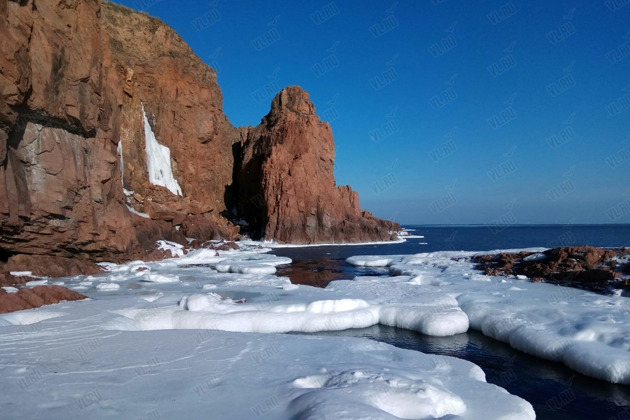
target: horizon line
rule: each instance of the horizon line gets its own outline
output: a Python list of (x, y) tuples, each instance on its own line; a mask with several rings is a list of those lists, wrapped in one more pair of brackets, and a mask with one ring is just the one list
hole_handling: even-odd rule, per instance
[(422, 223), (418, 224), (414, 223), (399, 223), (404, 228), (405, 226), (414, 227), (500, 227), (504, 228), (517, 227), (552, 227), (575, 226), (597, 226), (601, 227), (608, 226), (630, 226), (630, 223), (526, 223), (512, 224), (490, 223), (451, 223), (453, 224), (445, 223)]

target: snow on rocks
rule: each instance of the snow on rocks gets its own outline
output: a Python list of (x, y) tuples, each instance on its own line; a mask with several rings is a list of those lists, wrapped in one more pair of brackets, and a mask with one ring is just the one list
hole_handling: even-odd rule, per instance
[(11, 271), (10, 274), (15, 277), (33, 277), (32, 271)]
[(172, 257), (183, 257), (185, 254), (183, 245), (170, 241), (163, 240), (159, 240), (157, 243), (157, 249), (163, 251), (170, 252)]

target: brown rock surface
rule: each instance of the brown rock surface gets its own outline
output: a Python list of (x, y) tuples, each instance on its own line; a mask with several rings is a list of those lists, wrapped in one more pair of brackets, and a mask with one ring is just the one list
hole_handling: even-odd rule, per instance
[(242, 167), (237, 182), (239, 215), (249, 222), (253, 235), (284, 242), (297, 243), (370, 241), (391, 239), (391, 231), (398, 231), (402, 228), (397, 224), (379, 219), (359, 208), (358, 194), (346, 186), (337, 187), (333, 175), (334, 155), (334, 143), (331, 129), (328, 123), (320, 121), (307, 93), (299, 87), (292, 86), (282, 90), (273, 100), (270, 113), (264, 117), (259, 126), (245, 130), (242, 148)]
[(6, 293), (2, 288), (0, 294), (0, 313), (4, 313), (27, 309), (36, 308), (45, 305), (58, 303), (62, 301), (82, 300), (87, 298), (85, 296), (61, 286), (37, 286), (31, 289), (27, 288), (22, 288), (16, 293)]
[(66, 258), (54, 256), (18, 254), (9, 258), (5, 266), (5, 270), (9, 272), (14, 271), (31, 271), (34, 276), (47, 276), (54, 277), (95, 274), (102, 272), (101, 268), (96, 264), (90, 261), (73, 258)]
[[(284, 89), (274, 100), (271, 111), (257, 128), (234, 128), (223, 113), (222, 98), (215, 71), (203, 63), (171, 28), (156, 19), (115, 4), (93, 0), (55, 1), (0, 1), (0, 231), (0, 262), (16, 254), (44, 255), (94, 261), (121, 261), (138, 258), (155, 258), (155, 240), (166, 239), (184, 244), (187, 236), (204, 241), (217, 238), (236, 239), (240, 229), (228, 221), (235, 206), (258, 235), (286, 242), (339, 242), (390, 239), (388, 231), (400, 229), (398, 225), (375, 218), (359, 209), (357, 194), (348, 187), (336, 187), (333, 175), (334, 146), (329, 125), (320, 121), (307, 94), (297, 87)], [(148, 181), (143, 108), (157, 142), (169, 148), (173, 175), (183, 191), (181, 196)], [(40, 274), (69, 274), (57, 269), (64, 264), (41, 265)]]
[(623, 267), (618, 267), (613, 258), (622, 257), (630, 255), (630, 249), (606, 249), (589, 246), (574, 246), (549, 249), (536, 258), (532, 257), (535, 253), (523, 251), (517, 254), (503, 253), (492, 255), (482, 255), (473, 257), (473, 261), (488, 275), (523, 275), (535, 279), (542, 279), (547, 282), (583, 288), (604, 293), (609, 285), (625, 287), (627, 281), (622, 278)]

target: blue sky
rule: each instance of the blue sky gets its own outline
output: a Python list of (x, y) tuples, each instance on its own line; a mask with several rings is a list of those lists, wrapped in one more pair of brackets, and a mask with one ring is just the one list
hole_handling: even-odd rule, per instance
[(119, 0), (121, 4), (150, 13), (172, 26), (201, 58), (217, 70), (227, 116), (234, 125), (256, 125), (267, 112), (275, 92), (288, 85), (300, 85), (309, 92), (320, 117), (332, 125), (336, 147), (335, 173), (338, 185), (348, 184), (360, 193), (361, 206), (378, 216), (409, 224), (630, 223), (630, 0), (578, 1), (504, 1), (426, 0), (373, 1), (347, 0), (317, 1), (257, 1)]

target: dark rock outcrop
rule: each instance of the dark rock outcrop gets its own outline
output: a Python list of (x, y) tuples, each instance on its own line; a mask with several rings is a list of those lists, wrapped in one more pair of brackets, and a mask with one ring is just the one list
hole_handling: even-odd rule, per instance
[(472, 260), (477, 263), (477, 267), (482, 270), (488, 275), (523, 275), (536, 281), (540, 281), (587, 289), (600, 292), (606, 292), (609, 286), (628, 288), (628, 280), (621, 277), (625, 267), (618, 265), (617, 260), (621, 259), (630, 255), (630, 249), (606, 249), (589, 246), (576, 246), (549, 249), (540, 254), (524, 251), (517, 253), (505, 253), (475, 256)]
[[(156, 19), (115, 4), (93, 0), (56, 1), (0, 0), (0, 231), (0, 262), (15, 254), (43, 255), (92, 261), (158, 258), (154, 252), (158, 238), (186, 244), (186, 238), (234, 240), (239, 234), (239, 227), (229, 221), (237, 217), (246, 220), (256, 236), (288, 242), (340, 242), (390, 239), (389, 231), (398, 230), (399, 225), (374, 218), (359, 209), (357, 194), (348, 187), (336, 187), (333, 175), (334, 146), (329, 125), (318, 120), (307, 94), (295, 87), (285, 89), (272, 102), (272, 110), (257, 128), (234, 128), (223, 113), (222, 98), (215, 71), (200, 60), (171, 28)], [(146, 132), (153, 133), (158, 142), (169, 149), (171, 171), (180, 190), (168, 189), (149, 179)]]

